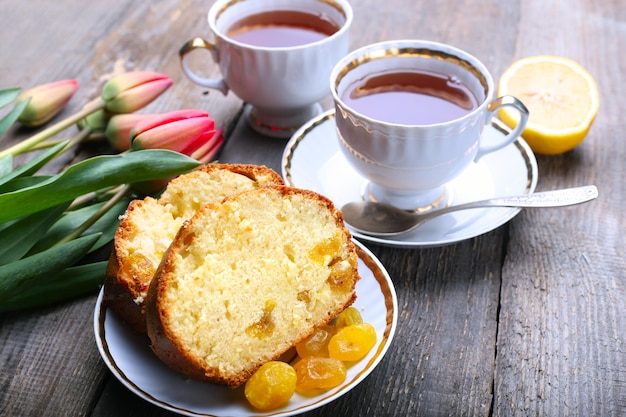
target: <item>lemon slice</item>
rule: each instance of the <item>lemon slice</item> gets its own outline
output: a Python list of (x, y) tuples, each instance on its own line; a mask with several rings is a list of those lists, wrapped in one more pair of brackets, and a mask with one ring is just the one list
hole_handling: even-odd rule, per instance
[[(595, 81), (589, 72), (573, 60), (561, 57), (543, 55), (524, 58), (514, 62), (502, 75), (499, 82), (498, 95), (512, 95), (520, 99), (527, 107), (530, 113), (528, 122), (522, 136), (534, 152), (542, 154), (559, 154), (575, 148), (584, 140), (597, 114), (599, 107), (599, 94)], [(515, 126), (519, 117), (515, 110), (504, 108), (497, 113), (501, 120), (509, 126)]]

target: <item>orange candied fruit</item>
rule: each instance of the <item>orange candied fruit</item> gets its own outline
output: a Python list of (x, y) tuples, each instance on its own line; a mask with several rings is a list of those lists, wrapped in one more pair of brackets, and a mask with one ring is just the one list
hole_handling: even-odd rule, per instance
[(318, 357), (322, 356), (329, 357), (328, 348), (328, 344), (330, 340), (335, 333), (333, 326), (325, 325), (315, 329), (314, 333), (304, 340), (296, 344), (296, 350), (300, 358), (304, 358), (312, 356), (316, 356)]
[(296, 391), (299, 393), (304, 393), (311, 390), (322, 389), (329, 389), (337, 386), (344, 382), (347, 375), (346, 365), (341, 360), (324, 357), (316, 357), (312, 356), (301, 359), (293, 366), (297, 376)]

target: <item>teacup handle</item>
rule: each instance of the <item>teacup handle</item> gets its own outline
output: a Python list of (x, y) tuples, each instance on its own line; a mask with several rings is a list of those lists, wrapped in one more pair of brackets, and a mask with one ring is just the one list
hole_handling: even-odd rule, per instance
[(220, 91), (225, 95), (229, 92), (229, 87), (223, 79), (210, 79), (201, 77), (195, 74), (189, 67), (187, 63), (187, 58), (192, 51), (199, 49), (205, 49), (209, 51), (215, 63), (219, 63), (219, 53), (216, 45), (201, 38), (194, 38), (183, 45), (179, 52), (179, 56), (183, 71), (189, 79), (195, 83), (205, 87), (215, 89)]
[(519, 112), (520, 116), (517, 126), (498, 143), (487, 146), (480, 145), (475, 161), (477, 161), (486, 154), (502, 148), (510, 144), (519, 137), (525, 128), (529, 117), (529, 112), (525, 105), (518, 99), (512, 96), (502, 96), (489, 103), (487, 110), (486, 124), (490, 124), (492, 119), (496, 114), (499, 109), (505, 107), (513, 107)]

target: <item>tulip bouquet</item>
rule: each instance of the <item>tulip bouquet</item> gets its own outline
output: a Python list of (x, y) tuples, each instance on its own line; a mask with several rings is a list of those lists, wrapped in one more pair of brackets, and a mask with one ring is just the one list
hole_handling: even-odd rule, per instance
[[(111, 242), (122, 215), (131, 199), (139, 192), (155, 193), (161, 190), (169, 178), (189, 171), (213, 159), (223, 142), (222, 132), (206, 112), (198, 110), (182, 110), (161, 114), (139, 114), (133, 113), (154, 100), (173, 83), (166, 75), (150, 72), (136, 71), (115, 76), (104, 85), (101, 95), (75, 114), (40, 131), (29, 138), (0, 152), (0, 312), (28, 308), (65, 300), (97, 289), (102, 283), (107, 263), (97, 252)], [(78, 89), (78, 83), (73, 80), (65, 80), (36, 87), (22, 93), (16, 88), (0, 90), (0, 109), (14, 103), (14, 107), (0, 119), (0, 138), (16, 121), (28, 127), (38, 127), (48, 122), (61, 111)], [(120, 153), (93, 157), (72, 165), (56, 175), (36, 175), (41, 168), (64, 151), (90, 138), (106, 138)], [(14, 166), (15, 155), (35, 151), (35, 155), (27, 162), (19, 166)], [(78, 134), (68, 139), (56, 139), (56, 135), (72, 126), (78, 126)]]

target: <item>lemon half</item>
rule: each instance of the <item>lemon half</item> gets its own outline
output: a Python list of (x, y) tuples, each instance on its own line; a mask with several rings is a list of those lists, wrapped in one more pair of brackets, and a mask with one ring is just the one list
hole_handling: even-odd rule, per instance
[[(559, 154), (575, 148), (584, 140), (597, 114), (599, 107), (599, 94), (595, 80), (587, 70), (571, 59), (554, 56), (543, 55), (524, 58), (516, 61), (502, 74), (498, 87), (498, 95), (512, 95), (520, 99), (529, 110), (530, 114), (527, 125), (522, 135), (533, 151), (540, 154)], [(499, 118), (509, 126), (515, 126), (519, 117), (515, 109), (505, 108), (498, 112)]]

